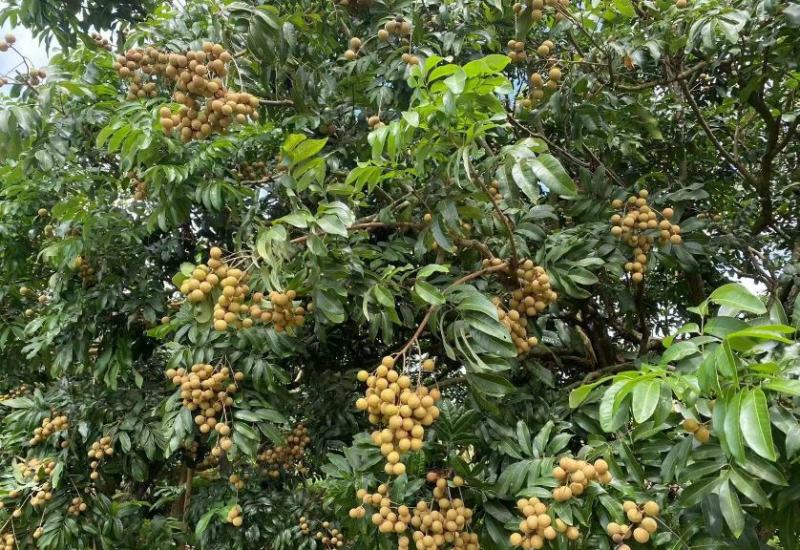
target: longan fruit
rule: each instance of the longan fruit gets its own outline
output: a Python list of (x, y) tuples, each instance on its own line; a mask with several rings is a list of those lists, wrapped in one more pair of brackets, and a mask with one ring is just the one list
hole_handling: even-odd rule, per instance
[(635, 540), (641, 544), (647, 543), (650, 539), (650, 533), (645, 529), (641, 527), (637, 527), (633, 532), (633, 536)]
[(704, 444), (708, 442), (710, 438), (710, 431), (705, 427), (701, 426), (694, 434), (695, 439), (702, 444)]
[(643, 507), (644, 512), (649, 516), (653, 517), (657, 517), (660, 512), (660, 507), (656, 502), (651, 500), (646, 502)]
[(345, 51), (344, 56), (346, 60), (351, 61), (355, 60), (357, 56), (356, 52), (352, 50), (349, 49)]
[(691, 433), (695, 433), (699, 429), (700, 425), (695, 419), (691, 418), (687, 418), (682, 422), (682, 426), (684, 430)]
[(656, 532), (658, 526), (656, 521), (651, 517), (644, 517), (641, 522), (641, 527), (647, 531), (651, 534)]
[(557, 67), (552, 67), (549, 72), (549, 76), (551, 80), (557, 82), (561, 79), (562, 75), (561, 70)]

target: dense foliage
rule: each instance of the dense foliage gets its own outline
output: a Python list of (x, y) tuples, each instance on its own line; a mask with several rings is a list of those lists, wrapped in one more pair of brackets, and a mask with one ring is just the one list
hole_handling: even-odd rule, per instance
[(800, 364), (795, 330), (800, 326), (800, 66), (800, 3), (776, 0), (616, 0), (571, 3), (567, 0), (330, 0), (51, 3), (29, 0), (5, 2), (0, 19), (24, 26), (54, 48), (48, 68), (31, 67), (9, 35), (0, 50), (20, 64), (0, 81), (0, 186), (1, 548), (387, 549), (392, 548), (800, 548)]

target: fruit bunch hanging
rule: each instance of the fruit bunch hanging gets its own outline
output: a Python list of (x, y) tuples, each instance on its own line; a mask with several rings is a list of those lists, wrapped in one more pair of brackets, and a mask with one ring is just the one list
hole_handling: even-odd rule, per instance
[(90, 36), (95, 45), (106, 50), (110, 51), (112, 50), (112, 46), (108, 40), (108, 39), (104, 37), (100, 34), (96, 32), (91, 32)]
[[(35, 508), (42, 506), (52, 500), (53, 496), (52, 486), (50, 481), (56, 466), (55, 460), (50, 458), (43, 459), (31, 458), (18, 465), (19, 472), (23, 480), (27, 483), (33, 483), (33, 485), (25, 485), (30, 497), (28, 503)], [(19, 517), (23, 514), (21, 507), (17, 507), (12, 514), (15, 517)], [(8, 495), (12, 498), (16, 498), (20, 496), (19, 490), (15, 490)]]
[(301, 464), (304, 453), (307, 446), (311, 441), (308, 433), (308, 429), (302, 423), (297, 425), (285, 439), (285, 445), (278, 446), (265, 450), (259, 454), (258, 459), (265, 467), (269, 476), (273, 478), (279, 478), (281, 471), (291, 473), (297, 471), (301, 473), (305, 470)]
[(521, 63), (527, 60), (527, 54), (525, 51), (525, 44), (523, 41), (519, 41), (512, 39), (507, 42), (508, 51), (507, 54), (510, 59), (512, 63)]
[(240, 372), (232, 373), (231, 368), (199, 363), (193, 365), (188, 373), (184, 368), (166, 370), (166, 375), (174, 385), (180, 387), (180, 394), (184, 407), (197, 413), (194, 419), (202, 434), (207, 434), (214, 430), (218, 435), (217, 443), (211, 452), (214, 456), (218, 456), (232, 448), (233, 442), (230, 437), (231, 429), (227, 422), (231, 417), (229, 409), (233, 404), (233, 395), (239, 390), (238, 383), (244, 379), (244, 374)]
[(708, 442), (710, 438), (711, 432), (707, 426), (692, 418), (685, 418), (682, 423), (682, 427), (686, 432), (691, 433), (696, 440), (701, 444), (704, 444)]
[(247, 476), (241, 476), (233, 472), (228, 479), (229, 483), (238, 491), (243, 489), (246, 484), (246, 480)]
[(205, 138), (215, 133), (223, 132), (233, 123), (243, 124), (259, 118), (259, 99), (248, 93), (229, 90), (224, 80), (228, 73), (228, 65), (234, 58), (222, 45), (204, 41), (201, 49), (177, 53), (162, 51), (152, 47), (141, 49), (130, 49), (123, 55), (118, 56), (114, 66), (122, 78), (129, 81), (128, 99), (155, 97), (159, 94), (159, 87), (171, 89), (173, 101), (182, 105), (176, 113), (166, 105), (159, 110), (161, 126), (167, 135), (177, 132), (183, 142)]
[(546, 7), (551, 7), (555, 9), (555, 18), (557, 22), (563, 19), (563, 12), (569, 4), (569, 0), (527, 0), (524, 2), (516, 2), (512, 7), (513, 11), (517, 16), (521, 16), (526, 12), (530, 12), (530, 16), (533, 21), (538, 21), (542, 19), (544, 15), (544, 11)]
[(647, 501), (642, 506), (632, 501), (624, 501), (623, 510), (630, 524), (619, 524), (613, 521), (607, 524), (606, 531), (616, 545), (616, 550), (631, 550), (624, 542), (632, 536), (634, 540), (640, 544), (647, 544), (651, 537), (658, 529), (657, 519), (660, 513), (660, 507), (655, 501)]
[(562, 533), (569, 542), (580, 538), (580, 532), (577, 527), (568, 525), (558, 517), (554, 521), (549, 512), (549, 508), (545, 503), (534, 497), (530, 499), (522, 498), (517, 501), (517, 508), (524, 518), (519, 522), (518, 532), (511, 534), (509, 541), (512, 546), (530, 549), (542, 549), (546, 542), (555, 540)]
[(213, 317), (215, 330), (223, 332), (230, 328), (250, 328), (256, 323), (271, 324), (276, 332), (282, 332), (291, 327), (298, 327), (304, 325), (306, 310), (301, 304), (295, 302), (297, 295), (294, 290), (283, 292), (270, 291), (267, 300), (262, 292), (251, 293), (247, 284), (248, 276), (247, 272), (224, 260), (222, 250), (217, 247), (211, 247), (207, 264), (200, 264), (195, 267), (190, 276), (181, 283), (180, 292), (186, 296), (189, 302), (197, 304), (209, 299), (214, 301)]
[(406, 469), (405, 465), (400, 461), (403, 454), (409, 451), (417, 451), (422, 448), (426, 425), (430, 426), (439, 416), (439, 410), (435, 403), (442, 398), (438, 388), (429, 389), (423, 385), (414, 385), (410, 377), (395, 370), (395, 359), (387, 355), (371, 374), (366, 371), (360, 371), (357, 376), (358, 380), (367, 384), (365, 396), (356, 401), (357, 409), (368, 412), (370, 423), (379, 427), (372, 434), (372, 441), (380, 447), (381, 454), (386, 458), (385, 473), (392, 475), (402, 475)]
[(633, 249), (633, 259), (624, 266), (634, 283), (641, 283), (647, 268), (648, 255), (657, 235), (659, 245), (665, 246), (668, 242), (677, 245), (682, 244), (681, 229), (680, 225), (671, 223), (674, 213), (673, 208), (665, 208), (659, 213), (648, 204), (649, 192), (645, 189), (641, 189), (638, 194), (629, 196), (625, 202), (620, 199), (614, 199), (611, 204), (612, 208), (621, 211), (611, 216), (611, 234), (622, 239)]
[(73, 262), (73, 267), (79, 270), (80, 276), (84, 285), (85, 286), (89, 286), (95, 282), (95, 270), (86, 259), (81, 256), (77, 256)]
[[(345, 543), (344, 534), (332, 524), (328, 521), (323, 521), (314, 536), (322, 545), (325, 550), (332, 550), (335, 548), (341, 548)], [(305, 534), (309, 534), (307, 530)]]
[(66, 415), (57, 415), (54, 413), (43, 419), (40, 427), (35, 428), (33, 435), (29, 442), (30, 446), (37, 445), (51, 436), (51, 435), (66, 431), (69, 427), (69, 422)]
[(68, 514), (74, 517), (78, 517), (81, 513), (86, 511), (88, 507), (86, 502), (84, 502), (82, 498), (79, 496), (73, 498), (68, 509)]
[(93, 480), (97, 480), (99, 477), (98, 469), (104, 459), (113, 455), (114, 451), (111, 437), (107, 436), (103, 436), (98, 440), (92, 443), (88, 452), (88, 458), (92, 459), (90, 463), (91, 472), (89, 477)]
[[(409, 549), (412, 539), (416, 547), (435, 550), (446, 548), (478, 549), (478, 540), (477, 535), (468, 531), (473, 515), (472, 509), (466, 507), (461, 498), (453, 498), (446, 479), (434, 473), (436, 481), (431, 500), (420, 500), (412, 509), (405, 505), (393, 503), (389, 497), (389, 485), (381, 484), (375, 493), (370, 494), (364, 488), (357, 491), (357, 497), (363, 504), (349, 511), (350, 518), (359, 519), (366, 517), (368, 507), (374, 510), (369, 519), (382, 534), (398, 534), (398, 549)], [(410, 538), (404, 533), (413, 528), (413, 532)]]
[(8, 390), (4, 393), (0, 395), (0, 401), (3, 401), (20, 397), (22, 397), (30, 393), (32, 387), (24, 383), (19, 386), (12, 388)]
[(15, 537), (13, 533), (2, 533), (2, 547), (0, 547), (0, 550), (14, 550), (15, 546)]
[[(536, 265), (532, 260), (528, 259), (521, 262), (513, 274), (507, 262), (501, 272), (511, 277), (514, 288), (507, 307), (504, 306), (502, 299), (495, 297), (492, 301), (497, 309), (499, 319), (509, 331), (519, 355), (526, 353), (538, 344), (538, 338), (527, 336), (527, 325), (529, 319), (537, 316), (547, 309), (558, 297), (557, 293), (552, 290), (549, 277), (543, 268)], [(498, 258), (483, 261), (483, 268), (497, 267), (504, 263)]]
[(139, 201), (146, 200), (148, 193), (148, 191), (146, 183), (132, 172), (131, 171), (128, 175), (130, 182), (130, 184), (133, 189), (133, 199)]
[(553, 470), (553, 477), (561, 484), (553, 489), (553, 498), (558, 502), (563, 502), (582, 495), (590, 482), (596, 482), (602, 484), (609, 484), (613, 479), (606, 461), (598, 458), (593, 465), (583, 460), (576, 460), (570, 457), (561, 457), (558, 465)]
[(254, 162), (242, 162), (235, 168), (230, 171), (235, 176), (240, 177), (245, 180), (262, 180), (271, 175), (267, 164), (263, 161), (256, 161)]
[(235, 527), (241, 527), (243, 523), (242, 511), (240, 505), (234, 505), (228, 512), (226, 516), (226, 521), (231, 524)]

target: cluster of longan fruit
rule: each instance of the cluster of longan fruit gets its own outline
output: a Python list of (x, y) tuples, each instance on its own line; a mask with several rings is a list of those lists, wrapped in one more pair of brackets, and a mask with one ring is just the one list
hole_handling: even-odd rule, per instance
[(52, 488), (49, 482), (43, 482), (38, 488), (32, 495), (29, 502), (32, 507), (37, 508), (44, 505), (48, 502), (53, 499), (53, 493)]
[(393, 19), (386, 22), (383, 28), (378, 31), (377, 35), (380, 40), (387, 41), (393, 36), (401, 37), (401, 38), (406, 39), (411, 36), (412, 30), (412, 26), (410, 22), (405, 20), (402, 16), (398, 16)]
[(709, 441), (711, 433), (709, 429), (703, 424), (692, 418), (685, 418), (682, 423), (682, 428), (687, 432), (693, 434), (694, 437), (699, 443), (704, 444)]
[(491, 202), (498, 203), (502, 198), (500, 190), (500, 185), (499, 181), (495, 180), (489, 184), (487, 189), (489, 194)]
[(237, 490), (241, 490), (245, 487), (246, 481), (245, 477), (239, 475), (233, 472), (228, 479), (229, 483)]
[(190, 50), (183, 54), (162, 52), (152, 47), (128, 50), (124, 56), (118, 56), (115, 66), (121, 77), (131, 80), (128, 97), (132, 99), (157, 96), (158, 77), (174, 83), (173, 100), (183, 106), (175, 113), (168, 107), (162, 107), (159, 112), (162, 129), (168, 135), (176, 130), (184, 142), (207, 137), (216, 132), (222, 132), (234, 122), (242, 124), (259, 118), (259, 99), (247, 93), (240, 93), (228, 90), (222, 78), (228, 74), (227, 64), (234, 58), (222, 45), (204, 41), (201, 50)]
[(146, 199), (148, 195), (148, 191), (146, 183), (141, 179), (137, 177), (133, 174), (129, 174), (130, 183), (133, 188), (133, 196), (134, 200), (141, 201)]
[(27, 395), (31, 391), (32, 387), (26, 384), (22, 384), (15, 388), (11, 388), (6, 392), (0, 395), (0, 401), (4, 401), (6, 400), (13, 399)]
[(78, 496), (73, 498), (69, 507), (68, 508), (68, 514), (74, 517), (78, 517), (81, 513), (86, 511), (88, 507), (81, 497)]
[(33, 446), (38, 444), (50, 437), (51, 435), (68, 430), (69, 426), (69, 419), (64, 415), (52, 415), (43, 419), (40, 427), (35, 428), (33, 437), (29, 440), (29, 444)]
[[(340, 530), (335, 527), (328, 521), (323, 521), (320, 525), (320, 529), (313, 535), (323, 546), (324, 550), (330, 550), (343, 547), (345, 543), (344, 537)], [(301, 532), (306, 535), (311, 535), (311, 529), (307, 519), (303, 516), (299, 520)]]
[(0, 52), (6, 52), (15, 42), (16, 44), (16, 39), (15, 35), (11, 33), (7, 33), (4, 38), (4, 40), (0, 41)]
[(556, 9), (555, 17), (556, 21), (561, 21), (564, 16), (562, 12), (569, 4), (569, 0), (526, 0), (524, 3), (520, 2), (513, 4), (512, 8), (515, 15), (520, 16), (524, 10), (530, 10), (532, 21), (538, 21), (542, 19), (544, 15), (544, 7), (552, 7)]
[(269, 475), (274, 478), (279, 477), (281, 470), (289, 471), (297, 467), (303, 456), (306, 448), (311, 441), (309, 436), (307, 427), (301, 423), (294, 427), (290, 435), (286, 437), (285, 444), (280, 446), (264, 450), (257, 458), (267, 467)]
[(19, 468), (23, 479), (31, 479), (39, 481), (51, 476), (56, 464), (55, 460), (51, 458), (39, 459), (34, 457), (29, 459), (24, 463), (19, 465)]
[(634, 283), (640, 283), (643, 279), (646, 269), (647, 255), (651, 248), (654, 241), (654, 234), (658, 233), (658, 241), (660, 245), (665, 245), (669, 242), (676, 246), (682, 243), (681, 230), (680, 225), (671, 223), (674, 212), (672, 208), (665, 208), (660, 212), (662, 218), (659, 222), (657, 211), (650, 207), (647, 199), (650, 193), (645, 189), (641, 189), (637, 195), (630, 195), (626, 201), (614, 199), (611, 204), (612, 208), (622, 210), (622, 214), (616, 212), (611, 218), (611, 234), (624, 240), (633, 250), (633, 256), (632, 261), (626, 263), (625, 268)]
[(555, 540), (560, 532), (570, 541), (577, 540), (580, 536), (580, 531), (574, 526), (569, 526), (562, 520), (557, 518), (554, 522), (548, 511), (548, 506), (536, 497), (528, 499), (524, 498), (517, 500), (517, 509), (524, 517), (519, 524), (519, 531), (511, 534), (509, 540), (510, 544), (515, 547), (521, 547), (525, 549), (541, 549), (547, 541)]
[(552, 490), (553, 498), (558, 502), (563, 502), (583, 494), (589, 483), (593, 481), (602, 484), (609, 484), (613, 478), (606, 461), (598, 458), (593, 465), (583, 460), (576, 460), (570, 457), (562, 457), (552, 473), (554, 478), (561, 484)]
[(104, 37), (100, 34), (96, 32), (92, 32), (90, 36), (96, 46), (111, 51), (112, 47), (109, 41)]
[(107, 457), (113, 456), (114, 451), (111, 436), (102, 436), (98, 441), (93, 442), (88, 453), (88, 458), (93, 459), (90, 464), (91, 469), (90, 478), (96, 481), (99, 477), (98, 469), (102, 461)]
[(615, 522), (611, 522), (607, 524), (606, 531), (616, 545), (617, 544), (616, 550), (631, 550), (629, 546), (623, 542), (632, 536), (637, 543), (644, 544), (650, 541), (651, 535), (657, 531), (658, 525), (656, 520), (660, 513), (660, 508), (658, 504), (652, 500), (646, 502), (641, 506), (632, 501), (625, 501), (623, 504), (623, 509), (630, 524), (619, 524)]
[(91, 266), (89, 262), (85, 260), (82, 256), (77, 256), (73, 262), (73, 266), (79, 270), (82, 281), (84, 285), (88, 285), (92, 284), (95, 280), (95, 269)]
[(714, 222), (720, 222), (723, 218), (721, 214), (710, 212), (701, 212), (697, 214), (697, 219), (706, 219), (710, 220)]
[[(538, 338), (527, 336), (527, 323), (529, 318), (534, 317), (546, 310), (549, 305), (557, 299), (557, 293), (552, 290), (549, 277), (543, 268), (536, 265), (532, 260), (528, 259), (521, 262), (513, 274), (508, 264), (500, 271), (515, 278), (517, 287), (513, 292), (507, 308), (505, 308), (501, 299), (496, 297), (492, 300), (498, 312), (499, 319), (509, 331), (519, 354), (524, 354), (538, 344)], [(498, 266), (504, 263), (498, 258), (483, 260), (483, 269)]]
[(255, 162), (242, 162), (238, 167), (231, 170), (231, 173), (235, 176), (240, 177), (246, 180), (260, 180), (265, 178), (270, 175), (267, 164), (263, 161), (257, 161)]
[(525, 44), (523, 41), (519, 41), (512, 39), (507, 42), (508, 49), (507, 54), (510, 59), (512, 63), (519, 63), (523, 62), (527, 60), (527, 54), (525, 50)]
[(517, 310), (506, 310), (500, 297), (492, 297), (492, 302), (496, 307), (498, 318), (510, 333), (518, 354), (519, 355), (526, 353), (538, 344), (538, 338), (527, 335), (527, 317), (519, 314)]
[(243, 523), (242, 511), (240, 505), (234, 505), (228, 512), (226, 518), (228, 523), (230, 523), (236, 527), (241, 527)]
[(2, 533), (2, 547), (0, 547), (0, 550), (14, 550), (15, 546), (15, 538), (13, 533)]
[(395, 370), (395, 359), (386, 355), (372, 374), (362, 369), (357, 375), (357, 379), (367, 385), (365, 396), (356, 400), (356, 408), (369, 414), (369, 422), (374, 425), (383, 425), (383, 429), (375, 430), (372, 434), (373, 443), (380, 446), (381, 454), (386, 458), (385, 473), (392, 475), (402, 475), (406, 470), (405, 465), (400, 460), (402, 455), (409, 451), (418, 451), (423, 447), (424, 427), (429, 426), (439, 417), (440, 412), (435, 403), (442, 397), (437, 387), (430, 390), (424, 385), (414, 386), (410, 377)]
[[(390, 489), (385, 483), (379, 486), (376, 493), (370, 494), (364, 488), (357, 491), (357, 497), (363, 504), (350, 510), (349, 517), (359, 519), (366, 517), (366, 504), (375, 510), (370, 519), (382, 534), (403, 534), (410, 528), (414, 529), (412, 537), (418, 549), (437, 549), (449, 544), (454, 548), (477, 549), (478, 540), (476, 535), (465, 531), (469, 526), (474, 512), (459, 498), (451, 499), (446, 478), (436, 476), (436, 486), (433, 491), (433, 498), (430, 504), (426, 501), (419, 501), (413, 509), (405, 505), (394, 506), (388, 495)], [(410, 540), (407, 536), (400, 536), (398, 540), (398, 548), (409, 548)]]
[[(214, 430), (220, 436), (217, 445), (212, 450), (212, 454), (218, 456), (224, 451), (232, 449), (233, 443), (229, 436), (231, 431), (230, 427), (224, 420), (227, 408), (233, 404), (233, 396), (239, 389), (237, 383), (244, 379), (244, 373), (238, 372), (231, 374), (231, 370), (227, 367), (218, 368), (208, 364), (197, 363), (193, 365), (188, 373), (184, 368), (166, 370), (166, 375), (175, 385), (180, 387), (180, 393), (184, 406), (189, 410), (198, 412), (194, 419), (201, 433), (207, 434)], [(223, 421), (217, 419), (221, 412), (223, 416)]]
[(347, 61), (351, 61), (355, 60), (358, 56), (358, 54), (362, 46), (362, 40), (357, 37), (352, 37), (349, 41), (349, 49), (346, 50), (343, 55)]
[(370, 129), (376, 129), (385, 126), (381, 120), (379, 115), (372, 115), (367, 118), (367, 123)]
[(301, 305), (293, 303), (297, 295), (293, 289), (284, 293), (273, 291), (269, 293), (269, 307), (263, 307), (265, 298), (263, 293), (257, 292), (252, 295), (252, 302), (249, 306), (246, 302), (250, 289), (246, 283), (248, 277), (246, 272), (230, 265), (222, 259), (222, 250), (217, 247), (211, 247), (208, 265), (200, 264), (193, 270), (192, 275), (181, 284), (180, 291), (191, 303), (199, 303), (212, 296), (212, 292), (218, 289), (213, 314), (215, 331), (226, 331), (229, 327), (240, 328), (248, 328), (253, 326), (255, 322), (271, 323), (276, 332), (283, 332), (288, 327), (297, 327), (304, 324), (306, 311)]

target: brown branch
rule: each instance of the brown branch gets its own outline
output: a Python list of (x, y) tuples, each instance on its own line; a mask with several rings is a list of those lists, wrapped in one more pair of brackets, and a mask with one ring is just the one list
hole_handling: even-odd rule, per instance
[[(391, 228), (409, 228), (418, 229), (422, 227), (422, 224), (418, 224), (409, 222), (396, 222), (392, 223), (376, 222), (369, 222), (365, 223), (357, 223), (352, 225), (347, 228), (350, 231), (363, 230), (370, 231), (378, 229)], [(306, 235), (289, 240), (291, 244), (299, 244), (305, 242), (311, 235)]]
[(792, 123), (788, 127), (783, 140), (778, 144), (777, 148), (777, 152), (782, 151), (789, 143), (797, 132), (798, 128), (798, 125), (800, 125), (800, 116), (797, 116)]
[(294, 107), (294, 101), (289, 99), (280, 99), (276, 100), (264, 99), (260, 99), (259, 101), (261, 105), (270, 106), (275, 106)]
[(498, 203), (489, 192), (489, 190), (475, 171), (474, 167), (468, 161), (469, 165), (467, 171), (467, 175), (471, 182), (476, 185), (489, 197), (496, 214), (505, 226), (508, 236), (512, 254), (512, 263), (511, 267), (515, 269), (519, 262), (518, 254), (514, 237), (513, 225), (510, 219), (499, 207)]
[(186, 472), (185, 487), (183, 507), (183, 520), (185, 521), (187, 516), (192, 494), (192, 486), (194, 474), (193, 468), (187, 468)]
[(749, 184), (754, 185), (756, 180), (750, 172), (738, 158), (734, 158), (725, 148), (716, 136), (703, 115), (699, 107), (690, 92), (685, 80), (677, 80), (686, 101), (697, 118), (706, 135), (718, 151), (725, 159), (728, 163), (732, 165)]
[(616, 87), (624, 91), (639, 91), (655, 87), (657, 86), (670, 84), (679, 80), (683, 80), (695, 73), (705, 68), (709, 64), (705, 61), (702, 61), (697, 64), (689, 68), (682, 71), (676, 75), (663, 79), (650, 81), (635, 85), (618, 84)]

